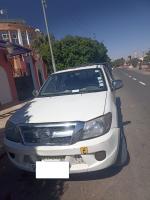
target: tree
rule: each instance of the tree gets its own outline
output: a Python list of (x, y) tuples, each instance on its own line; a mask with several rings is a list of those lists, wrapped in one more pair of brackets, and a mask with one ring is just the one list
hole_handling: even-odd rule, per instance
[[(107, 49), (104, 44), (90, 38), (75, 36), (67, 36), (61, 40), (55, 40), (54, 38), (52, 42), (54, 54), (57, 70), (67, 69), (66, 68), (85, 64), (98, 63), (105, 62), (109, 62), (110, 60), (107, 54)], [(51, 59), (48, 44), (45, 37), (39, 38), (38, 41), (34, 41), (36, 42), (34, 46), (34, 47), (42, 57), (45, 62), (50, 66), (51, 66)], [(51, 67), (49, 69), (51, 72)]]
[[(39, 35), (38, 35), (36, 39), (33, 41), (32, 48), (34, 52), (39, 54), (42, 58), (45, 63), (48, 67), (48, 71), (51, 72), (53, 72), (51, 61), (50, 51), (48, 43), (48, 37), (46, 35), (42, 34), (41, 34)], [(55, 42), (55, 38), (52, 34), (51, 36), (52, 44), (56, 43)]]
[(146, 54), (146, 55), (143, 60), (145, 64), (146, 62), (146, 64), (150, 63), (150, 52), (149, 50)]
[(141, 61), (137, 58), (133, 58), (130, 60), (130, 64), (134, 67), (137, 67), (139, 62)]
[(125, 62), (125, 59), (124, 58), (121, 58), (117, 59), (113, 61), (112, 62), (112, 66), (116, 67), (123, 66)]
[(98, 41), (90, 39), (91, 38), (85, 38), (77, 36), (66, 36), (65, 38), (61, 40), (56, 42), (54, 46), (54, 52), (57, 68), (58, 69), (66, 68), (84, 64), (96, 63), (109, 61), (109, 57), (107, 55), (107, 50), (103, 43), (99, 43)]

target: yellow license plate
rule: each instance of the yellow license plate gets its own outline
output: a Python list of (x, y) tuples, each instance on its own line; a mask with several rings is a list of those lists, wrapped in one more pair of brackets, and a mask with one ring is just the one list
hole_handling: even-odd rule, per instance
[(81, 147), (80, 150), (81, 154), (88, 154), (88, 147)]

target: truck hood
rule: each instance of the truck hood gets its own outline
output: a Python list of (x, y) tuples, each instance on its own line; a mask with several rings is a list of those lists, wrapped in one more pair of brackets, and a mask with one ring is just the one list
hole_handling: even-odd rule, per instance
[(94, 93), (79, 94), (60, 96), (48, 97), (36, 98), (29, 102), (12, 116), (10, 120), (16, 124), (21, 123), (40, 123), (55, 122), (76, 121), (87, 121), (91, 119), (95, 118), (104, 114), (105, 103), (106, 99), (106, 92), (98, 92)]

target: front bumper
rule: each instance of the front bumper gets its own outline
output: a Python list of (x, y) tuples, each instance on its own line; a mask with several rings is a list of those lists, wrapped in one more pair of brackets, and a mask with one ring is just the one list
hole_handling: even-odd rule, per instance
[[(106, 134), (100, 137), (83, 141), (78, 142), (72, 145), (66, 146), (28, 146), (10, 141), (5, 138), (4, 141), (5, 148), (7, 152), (8, 156), (12, 163), (21, 169), (33, 172), (35, 169), (35, 165), (36, 161), (59, 161), (63, 160), (64, 161), (69, 161), (70, 167), (70, 174), (74, 173), (78, 173), (94, 171), (100, 170), (108, 167), (114, 164), (116, 160), (118, 153), (120, 137), (120, 133), (119, 128), (113, 128)], [(96, 159), (95, 154), (97, 152), (105, 152), (105, 157), (99, 160)], [(79, 149), (83, 147), (87, 147), (88, 153), (83, 155)]]

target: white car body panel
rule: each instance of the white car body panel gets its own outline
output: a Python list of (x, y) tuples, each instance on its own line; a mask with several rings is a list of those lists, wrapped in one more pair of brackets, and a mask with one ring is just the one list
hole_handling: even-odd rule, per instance
[(106, 98), (106, 92), (104, 91), (105, 92), (101, 92), (78, 94), (60, 96), (36, 98), (32, 101), (29, 104), (28, 108), (26, 109), (27, 105), (23, 108), (17, 112), (11, 120), (15, 123), (23, 123), (27, 120), (28, 123), (38, 123), (55, 122), (76, 121), (87, 121), (91, 119), (95, 118), (104, 114), (104, 110)]
[[(24, 163), (22, 155), (29, 155), (33, 161), (36, 160), (36, 156), (42, 156), (40, 157), (51, 156), (61, 156), (66, 155), (65, 160), (70, 162), (70, 174), (77, 173), (88, 172), (92, 171), (101, 170), (112, 165), (116, 160), (118, 152), (119, 134), (119, 128), (114, 128), (109, 131), (109, 133), (100, 137), (84, 141), (76, 142), (78, 143), (68, 146), (45, 146), (31, 147), (25, 146), (21, 144), (16, 144), (13, 142), (6, 140), (5, 141), (5, 145), (8, 151), (8, 152), (15, 153), (16, 155), (16, 160), (12, 159), (8, 154), (10, 160), (18, 167), (22, 169), (30, 171), (34, 171), (34, 168), (31, 163)], [(104, 149), (107, 153), (106, 159), (99, 161), (96, 160), (94, 154), (99, 151), (104, 151)], [(82, 158), (83, 162), (83, 163), (78, 164), (74, 164), (73, 161), (73, 156), (75, 155), (81, 155)], [(85, 146), (88, 147), (88, 154), (86, 155), (82, 155), (81, 154), (80, 149), (80, 148)], [(54, 160), (50, 160), (48, 161), (52, 161)]]

